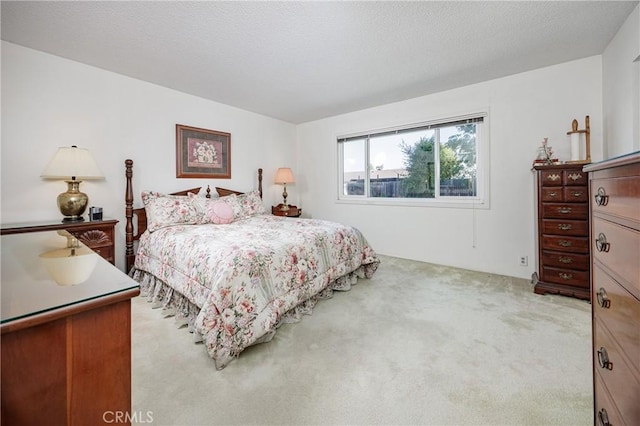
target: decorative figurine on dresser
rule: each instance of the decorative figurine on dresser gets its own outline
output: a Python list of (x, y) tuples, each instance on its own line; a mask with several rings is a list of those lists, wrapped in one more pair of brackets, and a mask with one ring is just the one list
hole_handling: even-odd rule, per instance
[(534, 292), (538, 294), (557, 294), (589, 300), (590, 296), (589, 258), (588, 182), (588, 174), (582, 171), (583, 164), (540, 165), (535, 163), (537, 207), (538, 270), (533, 274)]

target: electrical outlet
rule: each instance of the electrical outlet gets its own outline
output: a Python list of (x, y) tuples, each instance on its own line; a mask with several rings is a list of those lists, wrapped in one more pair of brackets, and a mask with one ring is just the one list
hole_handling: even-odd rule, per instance
[(528, 266), (528, 256), (520, 256), (519, 259), (519, 265), (522, 266)]

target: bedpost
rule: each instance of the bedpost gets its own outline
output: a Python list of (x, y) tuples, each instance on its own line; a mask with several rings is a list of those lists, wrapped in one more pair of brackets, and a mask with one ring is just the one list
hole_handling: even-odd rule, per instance
[(258, 188), (261, 199), (262, 199), (263, 195), (262, 185), (263, 175), (262, 177), (263, 171), (262, 167), (261, 169), (260, 167), (258, 170)]
[(132, 173), (133, 161), (130, 159), (126, 159), (125, 162), (126, 169), (125, 176), (126, 174), (125, 211), (126, 222), (125, 229), (125, 258), (126, 268), (125, 272), (128, 273), (133, 265), (135, 257), (133, 246), (133, 201), (132, 178)]

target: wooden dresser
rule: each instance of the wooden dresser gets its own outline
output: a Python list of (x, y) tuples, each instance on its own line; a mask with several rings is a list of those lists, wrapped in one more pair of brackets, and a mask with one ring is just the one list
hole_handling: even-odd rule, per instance
[(606, 425), (640, 425), (640, 152), (585, 166), (585, 171), (589, 172), (592, 257), (593, 367), (594, 383), (594, 406), (595, 424)]
[(67, 230), (2, 235), (1, 240), (1, 319), (0, 323), (1, 377), (1, 424), (8, 425), (93, 425), (113, 423), (114, 415), (124, 419), (118, 424), (130, 424), (129, 417), (124, 418), (125, 413), (131, 413), (131, 314), (130, 299), (140, 293), (138, 284), (104, 259), (73, 238)]
[(532, 278), (535, 294), (558, 294), (588, 300), (590, 296), (589, 255), (588, 176), (582, 169), (583, 165), (535, 165), (534, 170), (536, 175), (538, 267)]

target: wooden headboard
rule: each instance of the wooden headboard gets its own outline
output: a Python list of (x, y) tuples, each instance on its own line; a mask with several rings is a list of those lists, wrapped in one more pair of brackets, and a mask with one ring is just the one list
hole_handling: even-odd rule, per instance
[[(129, 272), (135, 261), (135, 255), (134, 244), (147, 229), (147, 220), (145, 208), (133, 208), (133, 204), (134, 200), (132, 183), (133, 169), (133, 160), (127, 159), (125, 163), (126, 188), (125, 193), (125, 215), (126, 219), (125, 230), (125, 252), (126, 272)], [(242, 195), (243, 192), (228, 189), (224, 188), (216, 187), (216, 191), (220, 197), (231, 195), (231, 194)], [(198, 194), (202, 187), (197, 187), (171, 193), (170, 195), (174, 195), (185, 196), (189, 193)], [(262, 168), (258, 168), (258, 189), (261, 199), (263, 194), (262, 187)], [(207, 186), (205, 198), (211, 198), (211, 191), (209, 186)]]

